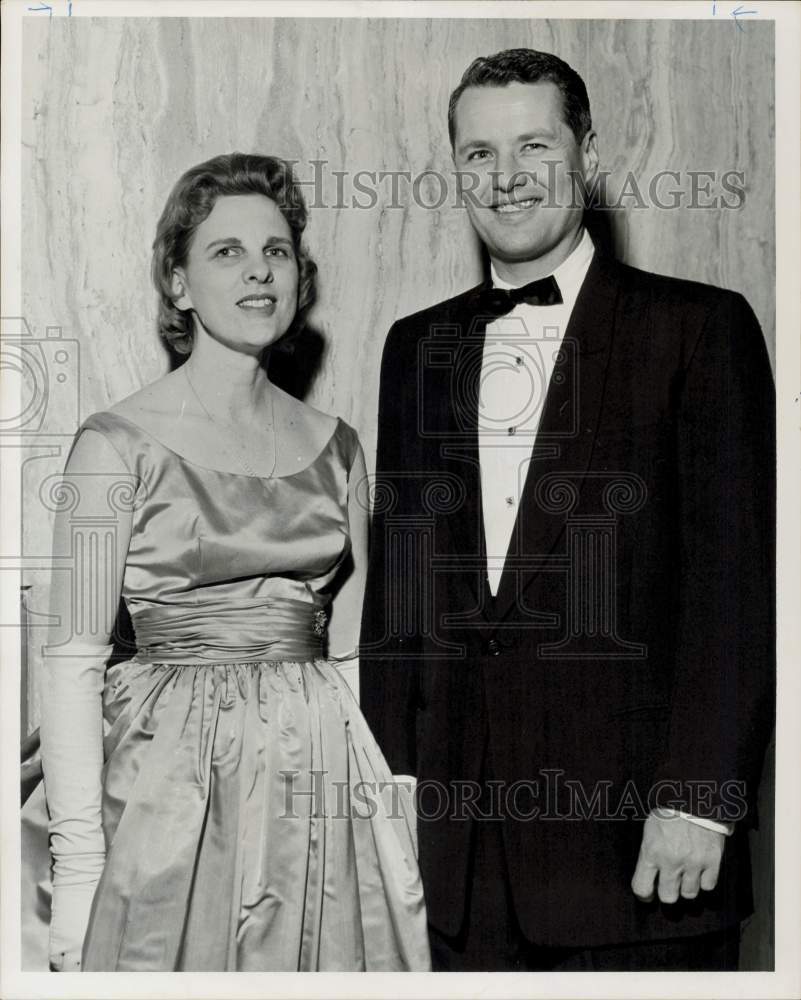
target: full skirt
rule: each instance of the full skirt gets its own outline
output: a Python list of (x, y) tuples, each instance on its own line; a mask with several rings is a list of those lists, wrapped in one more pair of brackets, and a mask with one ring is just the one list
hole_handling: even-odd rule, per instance
[[(430, 966), (425, 910), (416, 857), (413, 810), (408, 793), (396, 785), (346, 682), (330, 662), (319, 660), (306, 663), (274, 662), (177, 665), (127, 661), (109, 669), (103, 702), (107, 727), (102, 820), (109, 850), (84, 945), (84, 971), (197, 971), (427, 970)], [(23, 809), (23, 968), (46, 968), (49, 885), (45, 802), (41, 786)]]

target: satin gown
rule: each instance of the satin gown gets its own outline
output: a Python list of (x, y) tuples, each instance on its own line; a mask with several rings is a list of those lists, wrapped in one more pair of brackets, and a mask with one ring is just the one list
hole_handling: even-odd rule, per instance
[[(334, 664), (323, 658), (328, 588), (349, 551), (347, 489), (358, 438), (341, 419), (327, 444), (308, 467), (291, 475), (267, 479), (206, 469), (173, 452), (136, 424), (111, 411), (90, 416), (81, 427), (105, 434), (135, 479), (133, 528), (122, 587), (136, 633), (137, 656), (108, 669), (103, 699), (106, 725), (103, 812), (107, 857), (84, 944), (82, 968), (87, 971), (222, 970), (424, 970), (430, 967), (424, 903), (412, 832), (414, 816), (396, 785), (347, 684)], [(36, 967), (46, 955), (49, 896), (44, 795), (41, 786), (25, 806), (23, 828), (23, 967)]]

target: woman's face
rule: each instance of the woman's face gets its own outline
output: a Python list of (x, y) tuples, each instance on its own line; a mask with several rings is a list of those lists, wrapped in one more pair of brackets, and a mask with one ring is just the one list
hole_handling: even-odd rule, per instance
[(196, 337), (205, 334), (234, 350), (256, 356), (286, 333), (296, 313), (298, 296), (298, 268), (289, 225), (274, 201), (261, 194), (220, 196), (207, 218), (198, 227), (192, 239), (186, 263), (172, 274), (176, 307), (193, 311)]

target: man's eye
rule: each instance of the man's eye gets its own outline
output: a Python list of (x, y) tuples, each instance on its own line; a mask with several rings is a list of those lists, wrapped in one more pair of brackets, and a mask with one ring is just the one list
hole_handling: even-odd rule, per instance
[(524, 144), (523, 149), (526, 150), (539, 150), (547, 148), (543, 143), (535, 142), (531, 142)]
[(478, 149), (480, 150), (475, 150), (468, 154), (468, 160), (471, 161), (485, 159), (491, 155), (489, 151), (484, 149)]

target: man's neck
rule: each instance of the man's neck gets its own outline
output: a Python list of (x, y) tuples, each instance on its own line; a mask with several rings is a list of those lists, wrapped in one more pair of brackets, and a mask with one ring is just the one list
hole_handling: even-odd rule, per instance
[(522, 261), (507, 261), (490, 257), (494, 271), (501, 280), (513, 286), (521, 286), (552, 274), (562, 264), (567, 260), (580, 244), (584, 233), (584, 227), (580, 226), (569, 242), (560, 245), (542, 256), (535, 259)]

